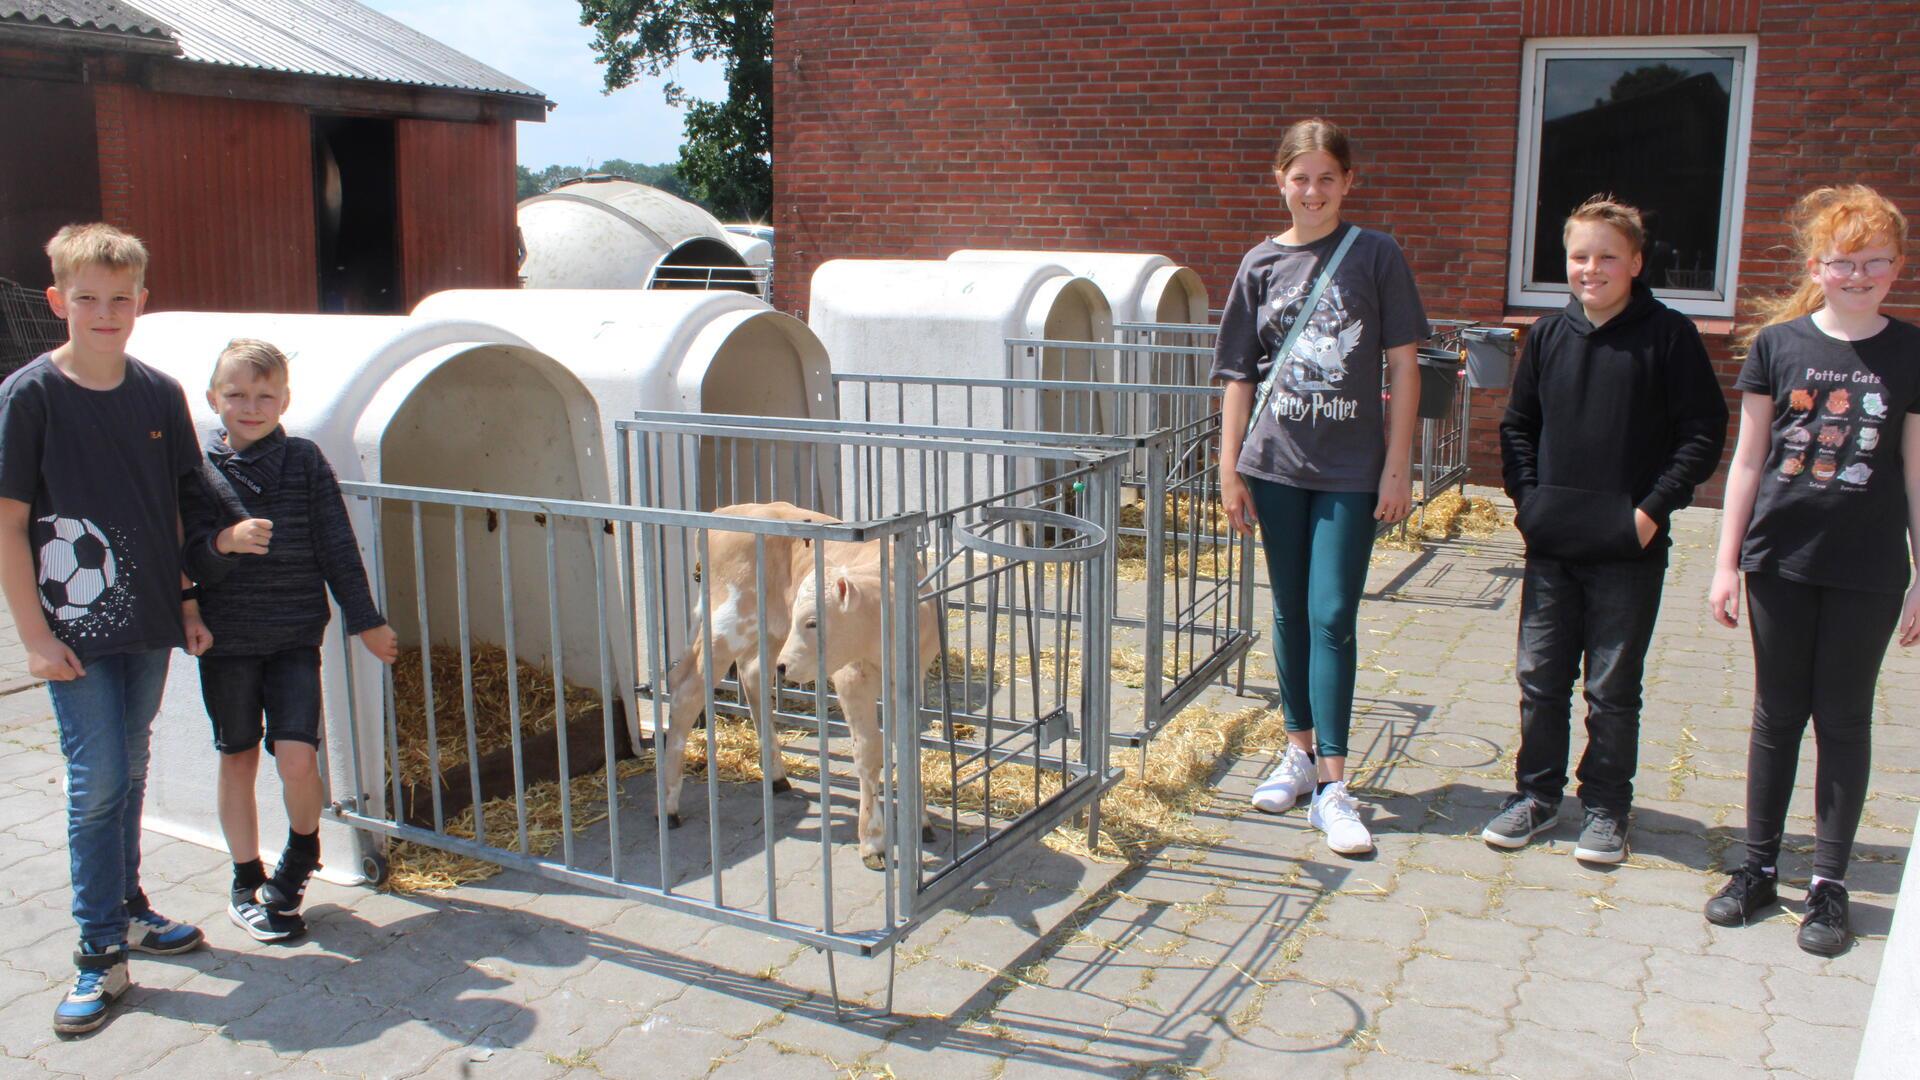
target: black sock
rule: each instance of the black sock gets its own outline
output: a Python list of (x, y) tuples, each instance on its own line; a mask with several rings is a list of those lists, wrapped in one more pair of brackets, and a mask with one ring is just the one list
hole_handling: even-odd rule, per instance
[(1306, 754), (1310, 763), (1317, 761), (1317, 755), (1314, 749), (1310, 748), (1306, 750)]
[(1338, 781), (1321, 780), (1316, 783), (1315, 794), (1317, 796), (1329, 786)]
[(286, 847), (290, 851), (299, 852), (317, 860), (320, 849), (318, 831), (306, 834), (301, 834), (290, 827)]
[(266, 876), (261, 859), (257, 858), (246, 862), (237, 862), (233, 864), (233, 879), (232, 892), (237, 896), (244, 895), (250, 897), (258, 887), (266, 881)]

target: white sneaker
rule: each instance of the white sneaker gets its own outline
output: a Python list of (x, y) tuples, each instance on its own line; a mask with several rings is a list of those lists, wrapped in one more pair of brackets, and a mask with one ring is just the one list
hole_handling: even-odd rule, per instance
[(1320, 791), (1313, 800), (1309, 813), (1309, 824), (1325, 834), (1329, 848), (1336, 853), (1347, 855), (1362, 854), (1373, 850), (1372, 836), (1358, 817), (1356, 801), (1348, 793), (1345, 782), (1333, 782)]
[(1292, 808), (1303, 795), (1310, 795), (1315, 786), (1315, 776), (1312, 762), (1305, 751), (1289, 742), (1278, 764), (1254, 793), (1251, 800), (1252, 805), (1260, 811), (1273, 814), (1283, 813)]

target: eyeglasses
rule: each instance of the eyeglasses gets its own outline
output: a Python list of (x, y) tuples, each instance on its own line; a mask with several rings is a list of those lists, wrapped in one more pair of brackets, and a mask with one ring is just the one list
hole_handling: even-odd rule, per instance
[(1869, 277), (1882, 277), (1891, 273), (1896, 260), (1889, 258), (1880, 257), (1868, 259), (1862, 262), (1850, 259), (1823, 260), (1821, 264), (1830, 275), (1841, 278), (1852, 277), (1857, 270)]

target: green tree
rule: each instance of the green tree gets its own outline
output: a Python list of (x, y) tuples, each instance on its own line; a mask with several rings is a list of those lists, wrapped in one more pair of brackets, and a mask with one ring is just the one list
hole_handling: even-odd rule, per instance
[(664, 89), (668, 102), (686, 108), (685, 135), (677, 172), (695, 199), (723, 218), (763, 220), (770, 214), (772, 199), (772, 0), (580, 0), (583, 24), (595, 28), (595, 56), (605, 67), (604, 85), (609, 92), (628, 86), (641, 74), (660, 76), (682, 59), (723, 61), (727, 97), (718, 103), (696, 99), (671, 80)]

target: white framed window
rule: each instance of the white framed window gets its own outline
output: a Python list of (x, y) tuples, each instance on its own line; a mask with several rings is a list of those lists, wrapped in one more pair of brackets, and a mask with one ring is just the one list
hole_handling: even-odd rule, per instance
[(1694, 315), (1729, 316), (1734, 313), (1758, 41), (1754, 36), (1534, 39), (1524, 46), (1507, 301), (1514, 306), (1563, 306), (1568, 298), (1561, 235), (1565, 215), (1591, 195), (1608, 192), (1644, 211), (1649, 233), (1645, 276), (1656, 295), (1673, 308)]

